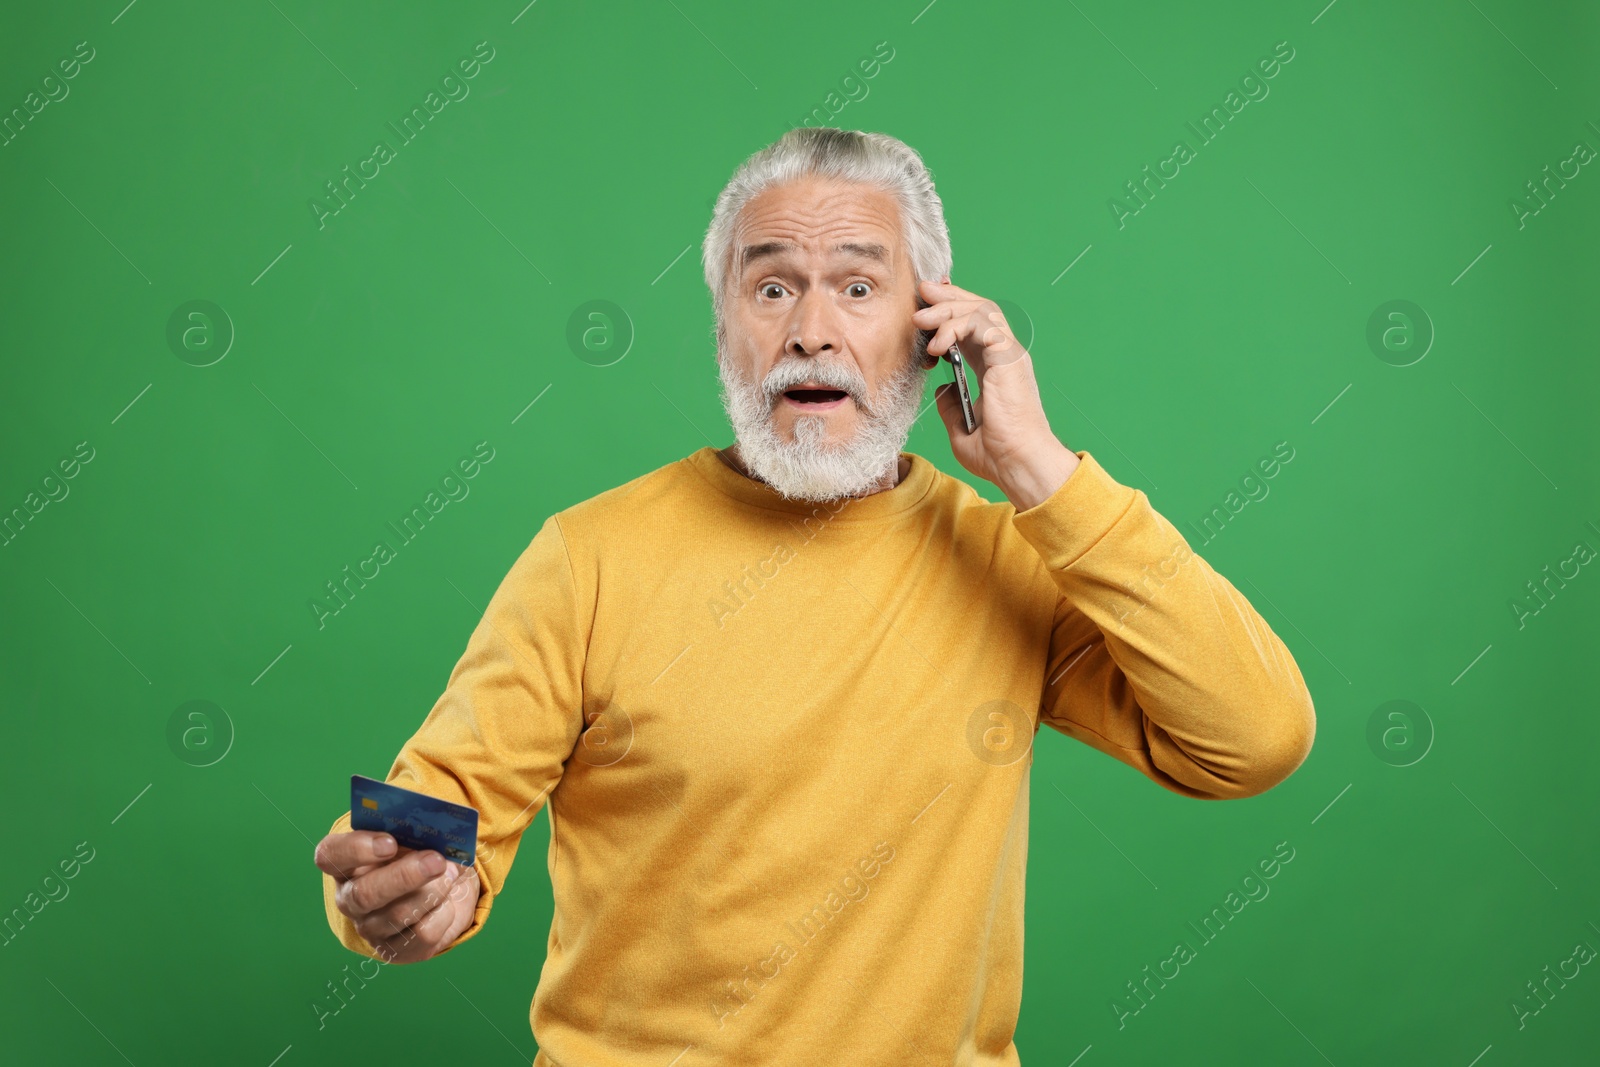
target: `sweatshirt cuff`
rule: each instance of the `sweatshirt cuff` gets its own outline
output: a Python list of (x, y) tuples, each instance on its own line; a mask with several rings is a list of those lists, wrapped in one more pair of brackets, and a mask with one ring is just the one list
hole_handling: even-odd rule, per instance
[(1051, 570), (1063, 570), (1071, 566), (1111, 530), (1137, 499), (1138, 490), (1115, 481), (1086, 449), (1076, 452), (1080, 462), (1057, 491), (1034, 507), (1013, 514), (1013, 526), (1034, 547)]

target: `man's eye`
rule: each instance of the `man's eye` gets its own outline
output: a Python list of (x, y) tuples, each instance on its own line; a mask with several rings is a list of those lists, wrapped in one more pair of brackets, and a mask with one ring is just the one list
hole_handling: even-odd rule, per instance
[[(869, 288), (865, 283), (861, 283), (853, 283), (849, 286), (847, 291), (852, 291), (857, 289), (868, 290)], [(865, 291), (858, 295), (864, 296), (869, 294)]]
[[(784, 291), (782, 286), (776, 283), (767, 283), (761, 287), (761, 292), (765, 295), (772, 299), (778, 299)], [(771, 290), (777, 290), (778, 295), (773, 295)]]

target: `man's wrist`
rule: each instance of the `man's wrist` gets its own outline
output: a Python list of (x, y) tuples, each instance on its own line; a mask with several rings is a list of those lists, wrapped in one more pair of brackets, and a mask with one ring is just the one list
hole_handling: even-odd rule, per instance
[(1037, 446), (1024, 450), (1005, 470), (997, 472), (996, 483), (1017, 512), (1029, 510), (1052, 496), (1065, 482), (1081, 461), (1077, 455), (1053, 436)]

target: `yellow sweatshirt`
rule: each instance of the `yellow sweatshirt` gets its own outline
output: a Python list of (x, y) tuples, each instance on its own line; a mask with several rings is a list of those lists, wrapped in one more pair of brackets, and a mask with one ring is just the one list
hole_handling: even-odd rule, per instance
[[(530, 1015), (539, 1067), (699, 1067), (703, 1065), (1017, 1065), (1031, 744), (1041, 722), (1102, 751), (1176, 793), (1203, 799), (1247, 798), (1278, 784), (1305, 760), (1314, 736), (1314, 705), (1292, 655), (1243, 596), (1199, 557), (1142, 492), (1114, 481), (1087, 451), (1060, 490), (1028, 511), (988, 501), (917, 454), (895, 488), (835, 505), (793, 503), (730, 467), (709, 447), (550, 516), (508, 571), (432, 710), (395, 759), (387, 781), (478, 808), (480, 897), (473, 922), (451, 948), (478, 934), (505, 885), (524, 829), (547, 807), (554, 916)], [(334, 904), (334, 881), (323, 875), (326, 918), (345, 947), (377, 958)]]

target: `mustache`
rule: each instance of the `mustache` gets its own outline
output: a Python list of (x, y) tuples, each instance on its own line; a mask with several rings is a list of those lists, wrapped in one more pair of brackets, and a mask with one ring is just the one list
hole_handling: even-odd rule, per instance
[(770, 370), (762, 382), (761, 388), (769, 403), (774, 403), (783, 392), (804, 382), (813, 381), (825, 387), (844, 391), (860, 402), (864, 400), (868, 391), (864, 379), (857, 371), (843, 364), (820, 362), (814, 359), (804, 360), (791, 358), (782, 361)]
[[(868, 384), (858, 370), (847, 364), (821, 361), (813, 357), (805, 359), (786, 358), (773, 367), (762, 380), (760, 389), (768, 406), (773, 406), (785, 391), (806, 382), (816, 382), (822, 387), (839, 390), (846, 393), (868, 414), (874, 414), (876, 410)], [(900, 374), (906, 374), (912, 366), (921, 368), (914, 352), (908, 366), (901, 367)]]

